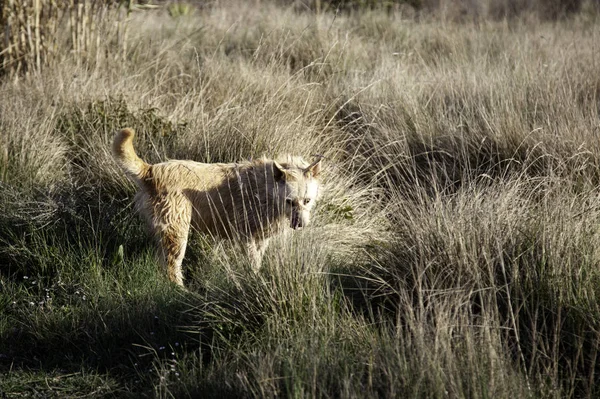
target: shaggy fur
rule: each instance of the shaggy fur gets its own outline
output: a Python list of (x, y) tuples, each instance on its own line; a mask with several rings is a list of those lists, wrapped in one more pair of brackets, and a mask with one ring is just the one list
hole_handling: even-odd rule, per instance
[(146, 219), (158, 242), (162, 261), (166, 267), (169, 279), (183, 287), (183, 278), (181, 266), (185, 253), (190, 227), (215, 236), (237, 240), (245, 243), (254, 268), (258, 270), (270, 237), (283, 229), (287, 224), (296, 229), (308, 225), (310, 218), (310, 212), (319, 194), (319, 183), (317, 179), (321, 166), (320, 159), (310, 164), (298, 157), (288, 157), (287, 162), (280, 162), (264, 159), (238, 164), (208, 164), (185, 160), (176, 160), (150, 165), (138, 157), (133, 146), (134, 130), (124, 129), (115, 135), (113, 143), (113, 154), (120, 165), (137, 184), (139, 189), (136, 201), (139, 209)]

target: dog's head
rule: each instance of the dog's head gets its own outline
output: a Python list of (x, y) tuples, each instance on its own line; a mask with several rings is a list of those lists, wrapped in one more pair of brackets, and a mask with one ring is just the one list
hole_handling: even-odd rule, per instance
[(318, 157), (314, 162), (309, 165), (305, 162), (301, 161), (280, 164), (277, 162), (273, 162), (273, 176), (278, 185), (279, 191), (280, 204), (290, 219), (292, 229), (298, 229), (307, 226), (310, 222), (310, 213), (319, 195), (320, 185), (318, 178), (321, 171), (321, 157)]

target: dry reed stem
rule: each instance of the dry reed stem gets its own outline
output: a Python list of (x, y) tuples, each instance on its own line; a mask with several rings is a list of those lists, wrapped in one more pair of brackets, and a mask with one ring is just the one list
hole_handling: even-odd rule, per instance
[[(8, 0), (0, 5), (0, 23), (3, 33), (0, 50), (0, 73), (5, 73), (17, 78), (21, 74), (39, 73), (44, 66), (58, 61), (57, 47), (62, 36), (60, 31), (61, 21), (68, 20), (69, 45), (70, 52), (79, 65), (89, 58), (98, 61), (99, 55), (100, 37), (106, 34), (99, 21), (107, 21), (106, 28), (111, 29), (126, 30), (125, 23), (131, 12), (132, 2), (127, 2), (127, 18), (121, 18), (120, 3), (113, 0)], [(126, 35), (119, 35), (118, 44), (124, 53), (127, 48), (125, 43)]]

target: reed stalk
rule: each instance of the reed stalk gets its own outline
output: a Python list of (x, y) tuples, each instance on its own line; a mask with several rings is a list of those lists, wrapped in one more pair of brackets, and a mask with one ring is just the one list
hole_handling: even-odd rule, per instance
[[(105, 37), (112, 37), (110, 30), (127, 31), (126, 24), (133, 6), (133, 0), (124, 3), (114, 0), (7, 0), (0, 3), (0, 22), (2, 39), (0, 41), (0, 74), (8, 74), (17, 78), (21, 75), (39, 73), (47, 65), (58, 62), (69, 56), (73, 57), (78, 64), (89, 61), (99, 62), (101, 52), (99, 48)], [(115, 39), (117, 52), (126, 52), (127, 34), (118, 34)], [(123, 14), (121, 5), (127, 6)]]

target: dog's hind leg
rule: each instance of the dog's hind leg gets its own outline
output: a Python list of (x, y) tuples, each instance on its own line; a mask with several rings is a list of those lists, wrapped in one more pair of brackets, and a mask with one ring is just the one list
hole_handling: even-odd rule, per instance
[(178, 205), (177, 209), (171, 209), (163, 214), (159, 221), (155, 225), (157, 229), (158, 240), (161, 254), (161, 261), (166, 270), (169, 279), (179, 285), (183, 286), (182, 262), (185, 254), (189, 233), (191, 218), (191, 208), (185, 199), (177, 198)]

